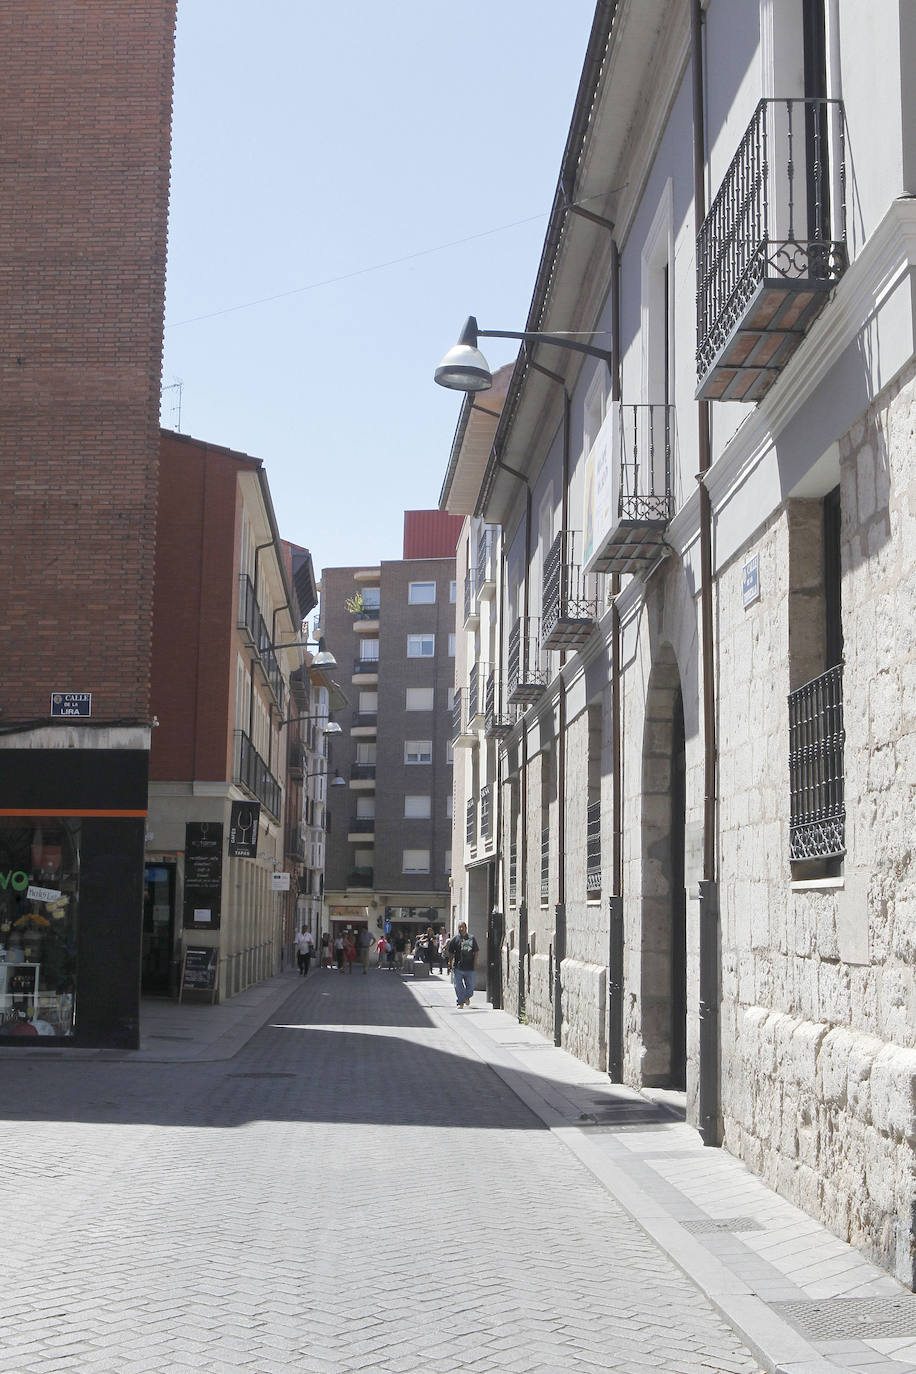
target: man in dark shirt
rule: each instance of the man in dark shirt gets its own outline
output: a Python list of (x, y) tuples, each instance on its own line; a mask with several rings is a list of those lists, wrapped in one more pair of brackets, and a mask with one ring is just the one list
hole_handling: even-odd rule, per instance
[(468, 1007), (475, 988), (476, 972), (476, 961), (479, 948), (475, 937), (469, 935), (466, 922), (460, 922), (458, 929), (458, 934), (451, 939), (447, 946), (449, 960), (452, 968), (458, 1008)]

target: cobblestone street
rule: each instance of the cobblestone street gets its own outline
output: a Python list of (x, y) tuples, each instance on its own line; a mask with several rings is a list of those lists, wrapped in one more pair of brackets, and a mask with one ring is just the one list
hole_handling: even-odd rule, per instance
[(518, 1371), (755, 1371), (760, 1367), (696, 1288), (621, 1209), (592, 1174), (469, 1047), (455, 1020), (490, 1016), (483, 1004), (458, 1014), (442, 983), (424, 990), (373, 969), (368, 977), (321, 972), (293, 982), (279, 1010), (235, 1058), (203, 1064), (36, 1055), (3, 1058), (4, 1304), (0, 1366), (5, 1374), (128, 1374), (236, 1371)]

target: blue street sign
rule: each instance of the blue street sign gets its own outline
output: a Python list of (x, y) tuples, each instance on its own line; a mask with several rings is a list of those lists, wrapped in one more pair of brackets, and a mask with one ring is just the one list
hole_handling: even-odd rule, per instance
[(51, 694), (51, 709), (50, 713), (52, 717), (91, 717), (91, 692), (55, 692)]
[(385, 934), (389, 934), (392, 928), (392, 924), (390, 920), (386, 920), (384, 924), (384, 930)]

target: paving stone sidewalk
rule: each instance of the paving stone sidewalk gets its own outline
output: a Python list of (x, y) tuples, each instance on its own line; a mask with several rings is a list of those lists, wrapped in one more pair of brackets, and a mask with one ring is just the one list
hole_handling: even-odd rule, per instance
[(185, 1371), (453, 1371), (685, 1371), (825, 1373), (840, 1368), (894, 1374), (916, 1369), (914, 1344), (898, 1337), (807, 1339), (780, 1302), (808, 1303), (818, 1283), (840, 1284), (819, 1296), (913, 1304), (912, 1296), (769, 1192), (723, 1152), (702, 1150), (694, 1132), (636, 1094), (625, 1093), (485, 1002), (459, 1013), (444, 979), (412, 981), (374, 970), (368, 976), (284, 974), (220, 1008), (147, 1005), (140, 1054), (51, 1058), (37, 1049), (0, 1055), (6, 1235), (0, 1353), (1, 1374), (161, 1374)]

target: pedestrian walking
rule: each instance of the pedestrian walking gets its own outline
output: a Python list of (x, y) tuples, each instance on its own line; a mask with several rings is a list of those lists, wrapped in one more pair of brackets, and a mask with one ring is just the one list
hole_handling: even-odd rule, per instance
[(364, 976), (368, 973), (371, 949), (373, 944), (373, 938), (367, 926), (360, 930), (357, 941), (359, 954), (360, 959), (362, 963)]
[(344, 961), (346, 964), (348, 973), (352, 975), (353, 965), (357, 957), (357, 952), (356, 941), (352, 931), (347, 931), (343, 938), (343, 946)]
[(329, 933), (326, 931), (322, 933), (320, 943), (320, 968), (330, 968), (331, 960), (330, 954), (331, 944)]
[(339, 932), (335, 935), (333, 943), (334, 957), (337, 970), (342, 972), (344, 961), (344, 942), (343, 935)]
[(475, 989), (476, 973), (476, 963), (479, 947), (475, 937), (469, 934), (466, 922), (460, 922), (457, 934), (449, 942), (447, 948), (452, 970), (458, 1008), (468, 1007)]
[(377, 962), (377, 966), (381, 967), (386, 955), (388, 946), (388, 941), (384, 933), (378, 940), (376, 944)]
[(295, 945), (299, 972), (300, 976), (308, 976), (311, 960), (314, 948), (314, 941), (311, 932), (305, 924), (295, 938)]

